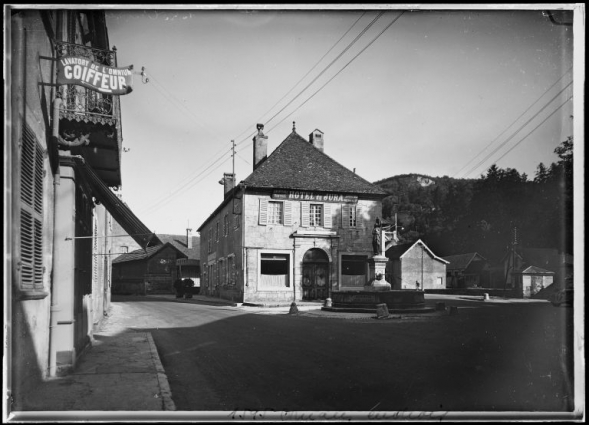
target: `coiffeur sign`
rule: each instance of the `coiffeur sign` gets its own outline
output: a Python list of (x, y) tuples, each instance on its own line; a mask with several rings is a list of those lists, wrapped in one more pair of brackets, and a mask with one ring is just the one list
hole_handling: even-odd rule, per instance
[(58, 70), (57, 85), (70, 84), (80, 85), (85, 87), (105, 94), (122, 95), (132, 92), (132, 65), (127, 67), (122, 68), (112, 67), (92, 62), (88, 58), (73, 56), (65, 56), (58, 59)]

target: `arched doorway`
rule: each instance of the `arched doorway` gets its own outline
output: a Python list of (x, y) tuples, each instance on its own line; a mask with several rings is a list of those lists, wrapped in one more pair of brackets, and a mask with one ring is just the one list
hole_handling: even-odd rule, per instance
[(329, 259), (326, 253), (322, 249), (312, 248), (307, 251), (304, 255), (302, 265), (302, 284), (303, 300), (311, 300), (324, 299), (328, 297), (329, 273)]

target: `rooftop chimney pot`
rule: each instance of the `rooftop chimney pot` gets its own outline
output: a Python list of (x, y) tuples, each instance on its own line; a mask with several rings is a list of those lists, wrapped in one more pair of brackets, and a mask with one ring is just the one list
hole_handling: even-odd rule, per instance
[(258, 131), (257, 135), (253, 139), (253, 168), (254, 170), (260, 166), (267, 157), (267, 141), (268, 137), (263, 134), (264, 125), (258, 123), (256, 127)]
[(324, 151), (324, 143), (323, 132), (322, 132), (316, 128), (309, 136), (309, 142), (316, 148), (322, 152)]
[(192, 241), (192, 234), (191, 236), (192, 229), (188, 228), (187, 229), (187, 239), (186, 244), (188, 249), (192, 249), (193, 248)]
[(224, 173), (224, 175), (223, 179), (221, 179), (220, 183), (222, 182), (224, 186), (224, 194), (226, 197), (228, 193), (234, 188), (235, 184), (235, 174), (233, 173)]

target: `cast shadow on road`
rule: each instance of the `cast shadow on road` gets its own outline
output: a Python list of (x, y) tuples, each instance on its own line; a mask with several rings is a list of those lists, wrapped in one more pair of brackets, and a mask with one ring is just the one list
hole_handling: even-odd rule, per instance
[[(167, 375), (177, 409), (187, 411), (367, 411), (567, 412), (573, 409), (573, 377), (572, 322), (570, 310), (553, 308), (548, 304), (496, 304), (491, 308), (463, 308), (458, 315), (415, 321), (326, 320), (316, 317), (282, 314), (268, 315), (252, 314), (225, 307), (182, 304), (186, 320), (177, 326), (135, 328), (136, 332), (151, 332)], [(163, 307), (175, 303), (171, 301), (159, 301)]]

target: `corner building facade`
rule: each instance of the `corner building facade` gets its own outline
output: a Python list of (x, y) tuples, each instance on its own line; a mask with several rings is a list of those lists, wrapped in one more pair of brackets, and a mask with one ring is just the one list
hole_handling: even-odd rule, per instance
[(201, 245), (201, 293), (238, 302), (262, 304), (287, 304), (293, 301), (326, 299), (332, 290), (360, 290), (371, 278), (367, 261), (372, 255), (372, 229), (377, 217), (381, 216), (383, 198), (388, 195), (377, 187), (336, 162), (323, 152), (323, 133), (317, 129), (311, 133), (308, 141), (294, 131), (267, 157), (267, 137), (262, 134), (263, 126), (258, 125), (259, 132), (254, 138), (254, 171), (236, 186), (234, 175), (226, 173), (222, 181), (225, 191), (224, 201), (199, 228)]

